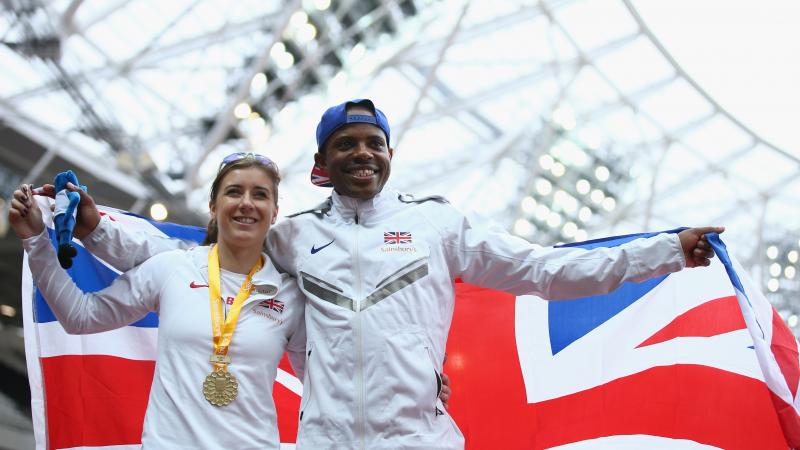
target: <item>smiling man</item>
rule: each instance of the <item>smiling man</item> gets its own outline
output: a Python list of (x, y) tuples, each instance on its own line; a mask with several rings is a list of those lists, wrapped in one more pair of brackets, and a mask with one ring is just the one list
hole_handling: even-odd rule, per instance
[(388, 122), (383, 113), (376, 109), (370, 100), (358, 100), (339, 105), (329, 109), (324, 114), (317, 128), (318, 152), (314, 155), (316, 168), (328, 173), (330, 178), (330, 185), (336, 186), (336, 191), (342, 195), (360, 199), (369, 199), (381, 191), (388, 180), (393, 149), (389, 147), (388, 140), (390, 135)]
[[(639, 281), (689, 267), (706, 266), (713, 255), (703, 233), (724, 231), (714, 227), (696, 228), (634, 241), (612, 248), (540, 248), (491, 225), (461, 213), (440, 196), (417, 198), (387, 188), (393, 154), (388, 119), (370, 100), (358, 99), (330, 107), (323, 115), (316, 131), (317, 145), (311, 177), (313, 184), (335, 188), (324, 204), (281, 220), (268, 231), (268, 250), (274, 262), (296, 278), (306, 297), (307, 358), (297, 442), (297, 449), (463, 449), (465, 439), (437, 396), (442, 388), (442, 365), (455, 303), (455, 279), (519, 295), (536, 295), (549, 300), (570, 299), (610, 292), (626, 281)], [(76, 236), (95, 229), (83, 242), (90, 250), (119, 267), (129, 267), (156, 253), (185, 244), (128, 232), (105, 218), (95, 230), (99, 217), (80, 213)]]
[(454, 308), (454, 279), (519, 295), (533, 294), (550, 299), (567, 299), (608, 292), (627, 280), (641, 280), (690, 266), (707, 265), (711, 252), (701, 235), (722, 229), (703, 228), (683, 231), (680, 236), (667, 234), (609, 249), (543, 249), (462, 214), (441, 197), (416, 198), (387, 188), (393, 153), (388, 119), (370, 100), (358, 99), (333, 106), (323, 114), (316, 131), (317, 145), (311, 179), (314, 184), (335, 188), (326, 202), (313, 209), (296, 214), (278, 223), (268, 235), (268, 247), (276, 263), (295, 276), (307, 296), (306, 321), (309, 348), (297, 448), (463, 449), (463, 435), (437, 399), (447, 338)]

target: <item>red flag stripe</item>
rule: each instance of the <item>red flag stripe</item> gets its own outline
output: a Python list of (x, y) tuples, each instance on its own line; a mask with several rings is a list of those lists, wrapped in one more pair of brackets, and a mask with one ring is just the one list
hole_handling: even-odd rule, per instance
[(785, 450), (787, 445), (770, 398), (770, 392), (763, 382), (711, 367), (698, 365), (677, 365), (653, 368), (638, 374), (622, 378), (590, 390), (529, 406), (529, 416), (535, 424), (537, 440), (534, 448), (546, 448), (605, 436), (641, 434), (691, 440), (696, 442), (730, 450)]
[(797, 341), (792, 333), (780, 317), (773, 307), (772, 334), (771, 351), (775, 356), (781, 371), (790, 389), (793, 399), (797, 396), (798, 383), (800, 379), (800, 365), (798, 353)]
[(298, 417), (301, 397), (284, 386), (280, 383), (276, 382), (273, 387), (273, 396), (276, 408), (279, 433), (281, 442), (286, 443), (292, 443), (296, 442), (298, 423)]
[[(140, 443), (144, 416), (155, 366), (155, 361), (131, 360), (112, 356), (90, 355), (70, 355), (55, 357), (41, 358), (46, 396), (46, 413), (49, 435), (49, 449), (133, 444)], [(296, 442), (297, 418), (301, 397), (279, 383), (274, 383), (273, 394), (278, 416), (278, 424), (282, 442)], [(285, 355), (279, 367), (292, 373), (288, 359)]]
[(461, 284), (457, 284), (458, 298), (448, 345), (448, 358), (445, 371), (451, 377), (453, 394), (449, 410), (467, 438), (467, 449), (501, 448), (506, 449), (542, 449), (573, 442), (618, 434), (641, 434), (686, 439), (731, 450), (770, 449), (786, 450), (787, 446), (766, 385), (761, 381), (706, 366), (682, 365), (658, 367), (568, 396), (536, 404), (528, 404), (516, 347), (515, 326), (515, 298), (510, 295)]
[(780, 422), (789, 447), (793, 449), (800, 448), (800, 417), (794, 407), (788, 404), (779, 397), (770, 391), (771, 399)]
[(747, 328), (736, 296), (727, 296), (701, 304), (678, 316), (662, 329), (640, 344), (637, 348), (660, 343), (679, 337), (708, 337)]
[(49, 438), (48, 449), (91, 446), (118, 445), (140, 443), (144, 417), (155, 366), (155, 361), (132, 360), (110, 356), (88, 355), (67, 355), (67, 356), (40, 358), (46, 398), (46, 416)]

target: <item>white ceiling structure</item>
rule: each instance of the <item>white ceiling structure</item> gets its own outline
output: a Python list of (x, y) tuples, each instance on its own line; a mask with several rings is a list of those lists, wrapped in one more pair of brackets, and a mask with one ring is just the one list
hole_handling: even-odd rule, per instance
[[(510, 229), (540, 244), (697, 225), (725, 225), (728, 248), (765, 283), (778, 284), (773, 298), (787, 318), (800, 308), (794, 271), (800, 235), (800, 139), (793, 135), (800, 97), (792, 81), (800, 79), (798, 11), (789, 1), (730, 6), (728, 2), (649, 2), (642, 0), (439, 1), (435, 0), (156, 1), (5, 0), (0, 20), (0, 128), (13, 129), (41, 150), (23, 159), (24, 150), (0, 138), (1, 186), (4, 198), (21, 180), (42, 182), (67, 167), (116, 194), (105, 201), (145, 215), (152, 201), (167, 203), (171, 220), (201, 223), (206, 214), (207, 190), (220, 158), (233, 151), (257, 151), (274, 159), (282, 169), (281, 212), (287, 214), (319, 203), (329, 192), (309, 184), (316, 122), (326, 107), (351, 98), (370, 97), (390, 117), (394, 149), (392, 186), (411, 193), (442, 193), (459, 207), (494, 217)], [(766, 257), (767, 249), (775, 245), (775, 261)]]

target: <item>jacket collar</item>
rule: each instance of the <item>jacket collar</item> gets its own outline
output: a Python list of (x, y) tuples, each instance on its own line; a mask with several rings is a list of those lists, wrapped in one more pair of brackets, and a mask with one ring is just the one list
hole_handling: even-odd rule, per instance
[(386, 184), (380, 193), (369, 199), (358, 199), (342, 195), (338, 193), (334, 190), (331, 195), (332, 209), (338, 213), (341, 218), (348, 222), (354, 221), (357, 216), (360, 223), (375, 216), (380, 213), (385, 213), (391, 211), (398, 203), (397, 199), (400, 194)]
[[(262, 297), (270, 298), (277, 295), (281, 285), (282, 277), (275, 267), (268, 255), (261, 253), (264, 260), (264, 264), (261, 269), (254, 274), (252, 280), (255, 290), (246, 303), (251, 299)], [(194, 264), (200, 272), (207, 283), (208, 280), (208, 255), (210, 248), (209, 246), (199, 246), (190, 250)]]

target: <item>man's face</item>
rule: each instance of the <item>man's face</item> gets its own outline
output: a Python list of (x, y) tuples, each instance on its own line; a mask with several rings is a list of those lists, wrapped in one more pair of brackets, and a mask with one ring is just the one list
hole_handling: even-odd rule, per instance
[[(393, 150), (387, 146), (385, 134), (379, 127), (366, 123), (353, 123), (342, 127), (333, 133), (324, 145), (323, 152), (315, 154), (315, 162), (323, 168), (327, 169), (332, 184), (339, 194), (355, 198), (364, 199), (372, 198), (380, 192), (388, 179), (390, 172), (390, 166)], [(348, 115), (373, 115), (369, 108), (356, 105), (348, 109)]]

